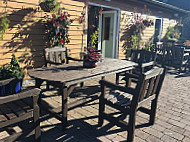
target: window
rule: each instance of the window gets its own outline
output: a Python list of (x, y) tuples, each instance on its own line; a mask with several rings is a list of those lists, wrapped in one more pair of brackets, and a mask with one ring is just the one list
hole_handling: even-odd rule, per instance
[(104, 40), (109, 40), (110, 30), (110, 17), (105, 17), (105, 26), (104, 30), (105, 28), (104, 35)]

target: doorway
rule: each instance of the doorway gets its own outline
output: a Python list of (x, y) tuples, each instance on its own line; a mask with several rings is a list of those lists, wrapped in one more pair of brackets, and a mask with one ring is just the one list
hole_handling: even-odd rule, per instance
[(162, 33), (162, 28), (163, 30), (162, 26), (163, 28), (162, 18), (158, 18), (156, 19), (155, 20), (155, 26), (154, 39), (154, 43), (159, 42), (160, 42)]
[[(94, 31), (95, 33), (97, 30), (97, 41), (96, 48), (102, 52), (102, 56), (108, 58), (117, 58), (118, 56), (118, 50), (119, 38), (120, 16), (120, 10), (105, 6), (102, 5), (90, 4), (90, 7), (88, 15), (88, 44), (92, 42), (90, 41)], [(97, 10), (98, 8), (100, 12), (99, 12), (97, 16), (97, 12), (93, 10)], [(96, 16), (95, 17), (95, 18), (92, 17)], [(93, 23), (91, 22), (94, 21)]]

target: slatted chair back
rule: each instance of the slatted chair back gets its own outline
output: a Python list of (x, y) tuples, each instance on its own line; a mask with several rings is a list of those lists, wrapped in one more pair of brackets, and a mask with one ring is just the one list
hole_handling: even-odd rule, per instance
[[(155, 92), (161, 88), (159, 87), (158, 87), (160, 79), (160, 77), (163, 73), (163, 68), (156, 68), (154, 69), (153, 69), (145, 73), (144, 76), (145, 77), (142, 90), (140, 93), (139, 99), (139, 103), (140, 103), (145, 99), (149, 98), (150, 97), (154, 98), (160, 93)], [(161, 84), (163, 80), (161, 78)]]
[(183, 70), (185, 70), (188, 64), (188, 62), (189, 54), (187, 53), (185, 53), (185, 47), (182, 47), (174, 46), (172, 47), (166, 47), (165, 52), (164, 62), (163, 65), (171, 66), (172, 67), (179, 68), (181, 72), (182, 70), (183, 66), (185, 69)]
[(47, 67), (49, 63), (49, 65), (55, 64), (53, 65), (58, 65), (63, 64), (68, 62), (67, 59), (67, 48), (53, 47), (55, 48), (48, 48), (44, 49), (44, 54), (45, 64)]
[[(156, 59), (157, 55), (155, 52), (149, 51), (142, 49), (131, 49), (127, 52), (129, 52), (128, 55), (127, 59), (128, 59), (136, 63), (138, 63), (139, 67), (142, 68), (149, 67), (153, 67), (155, 64)], [(142, 72), (144, 72), (144, 69), (142, 69)]]
[[(158, 98), (159, 92), (161, 88), (163, 81), (164, 75), (165, 77), (164, 69), (162, 68), (155, 68), (145, 73), (140, 75), (136, 86), (135, 89), (136, 91), (133, 92), (133, 96), (131, 102), (131, 111), (135, 111), (137, 107), (139, 107), (147, 100), (152, 100)], [(162, 77), (162, 78), (159, 77), (163, 76)]]

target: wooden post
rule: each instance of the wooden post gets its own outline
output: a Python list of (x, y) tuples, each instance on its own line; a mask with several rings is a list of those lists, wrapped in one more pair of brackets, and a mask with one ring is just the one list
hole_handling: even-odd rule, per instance
[(35, 141), (40, 141), (41, 137), (40, 124), (39, 115), (40, 117), (40, 110), (38, 104), (38, 97), (39, 99), (38, 95), (34, 95), (36, 96), (33, 96), (33, 105), (34, 113), (33, 111), (34, 121), (35, 135)]

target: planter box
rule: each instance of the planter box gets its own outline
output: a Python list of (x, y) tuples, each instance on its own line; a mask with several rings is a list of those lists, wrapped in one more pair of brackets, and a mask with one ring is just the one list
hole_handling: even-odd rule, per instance
[(15, 78), (10, 78), (12, 79), (0, 80), (0, 96), (4, 96), (16, 93), (21, 91), (22, 84), (22, 80), (23, 79), (19, 80)]

